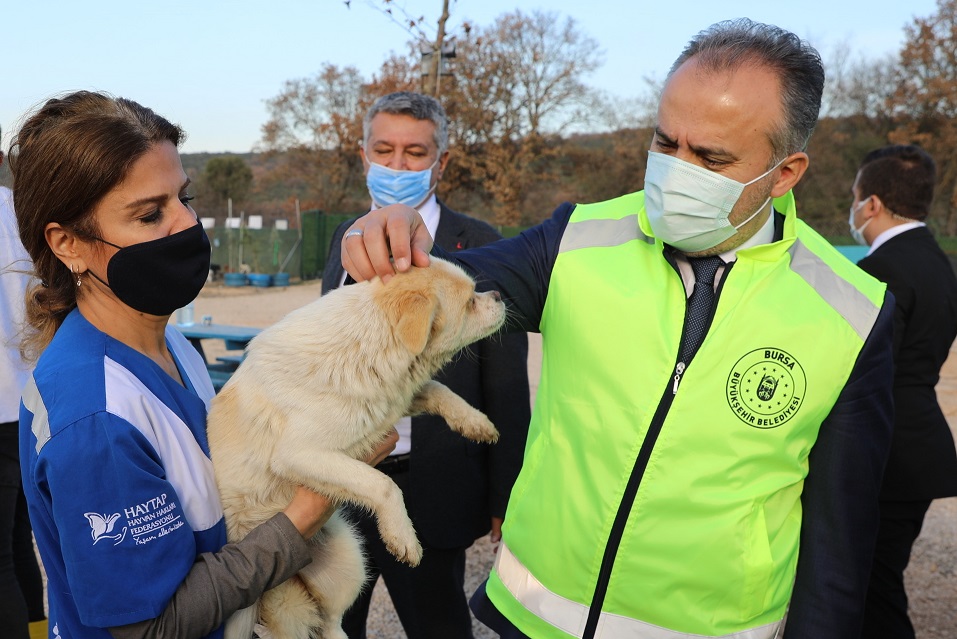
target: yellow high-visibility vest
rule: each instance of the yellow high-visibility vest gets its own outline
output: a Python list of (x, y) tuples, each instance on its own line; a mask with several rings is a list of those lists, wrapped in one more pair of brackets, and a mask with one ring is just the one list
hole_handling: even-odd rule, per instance
[(714, 317), (702, 346), (684, 371), (677, 364), (686, 304), (685, 286), (645, 219), (643, 192), (597, 204), (577, 206), (569, 220), (551, 276), (541, 327), (543, 338), (542, 374), (523, 465), (508, 505), (503, 544), (486, 589), (492, 603), (531, 638), (581, 637), (588, 622), (602, 638), (731, 637), (753, 639), (774, 637), (785, 617), (795, 577), (802, 515), (800, 496), (819, 427), (835, 403), (878, 316), (886, 287), (841, 257), (825, 240), (796, 218), (792, 194), (776, 199), (774, 208), (785, 213), (783, 240), (739, 251), (720, 288)]

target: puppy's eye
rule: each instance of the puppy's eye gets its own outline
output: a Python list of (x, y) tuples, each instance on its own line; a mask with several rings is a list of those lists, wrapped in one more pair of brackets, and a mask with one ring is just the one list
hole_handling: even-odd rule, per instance
[(476, 306), (477, 300), (477, 296), (472, 296), (474, 297), (471, 297), (467, 305), (468, 310), (473, 310)]

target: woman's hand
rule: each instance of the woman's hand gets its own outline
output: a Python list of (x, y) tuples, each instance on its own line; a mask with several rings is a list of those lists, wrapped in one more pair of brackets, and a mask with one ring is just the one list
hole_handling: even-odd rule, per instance
[[(287, 508), (283, 511), (304, 538), (308, 539), (314, 536), (329, 519), (337, 507), (331, 499), (302, 486), (298, 486), (295, 495)], [(370, 454), (363, 460), (373, 467), (386, 458), (394, 449), (399, 437), (397, 431), (393, 428)]]

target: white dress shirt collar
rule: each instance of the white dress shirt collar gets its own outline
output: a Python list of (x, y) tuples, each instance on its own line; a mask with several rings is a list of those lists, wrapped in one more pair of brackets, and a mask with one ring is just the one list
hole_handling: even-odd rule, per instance
[[(739, 246), (719, 255), (726, 265), (735, 261), (737, 251), (755, 246), (771, 243), (774, 239), (774, 211), (772, 206), (770, 215), (764, 225), (751, 237)], [(684, 253), (677, 251), (674, 253), (678, 269), (686, 289), (686, 295), (690, 296), (693, 289), (695, 279), (690, 263)], [(717, 271), (715, 277), (715, 288), (717, 288), (726, 266), (720, 266)]]
[(868, 251), (867, 255), (871, 254), (884, 243), (900, 234), (912, 229), (925, 226), (925, 222), (915, 221), (893, 226), (880, 234), (875, 238)]

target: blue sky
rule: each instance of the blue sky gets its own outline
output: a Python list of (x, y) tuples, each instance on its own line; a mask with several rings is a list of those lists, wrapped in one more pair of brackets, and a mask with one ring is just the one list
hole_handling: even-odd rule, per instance
[[(0, 122), (5, 150), (12, 130), (25, 112), (52, 95), (74, 89), (101, 90), (137, 100), (183, 126), (189, 135), (184, 152), (249, 151), (258, 141), (267, 115), (264, 101), (279, 93), (285, 80), (309, 76), (327, 62), (341, 66), (353, 65), (369, 77), (391, 52), (404, 53), (411, 35), (362, 0), (353, 0), (348, 10), (341, 0), (167, 0), (161, 3), (120, 0), (0, 0)], [(654, 2), (634, 0), (453, 0), (449, 27), (453, 29), (465, 20), (485, 26), (505, 12), (544, 9), (575, 18), (581, 30), (599, 43), (605, 64), (585, 82), (623, 98), (643, 94), (645, 75), (661, 79), (689, 37), (717, 20), (743, 16), (782, 26), (811, 41), (826, 59), (844, 41), (858, 57), (874, 58), (900, 50), (904, 27), (916, 16), (927, 17), (936, 11), (936, 0), (806, 0), (802, 3), (669, 0)], [(441, 6), (441, 0), (396, 0), (413, 15), (424, 15), (432, 28)]]

